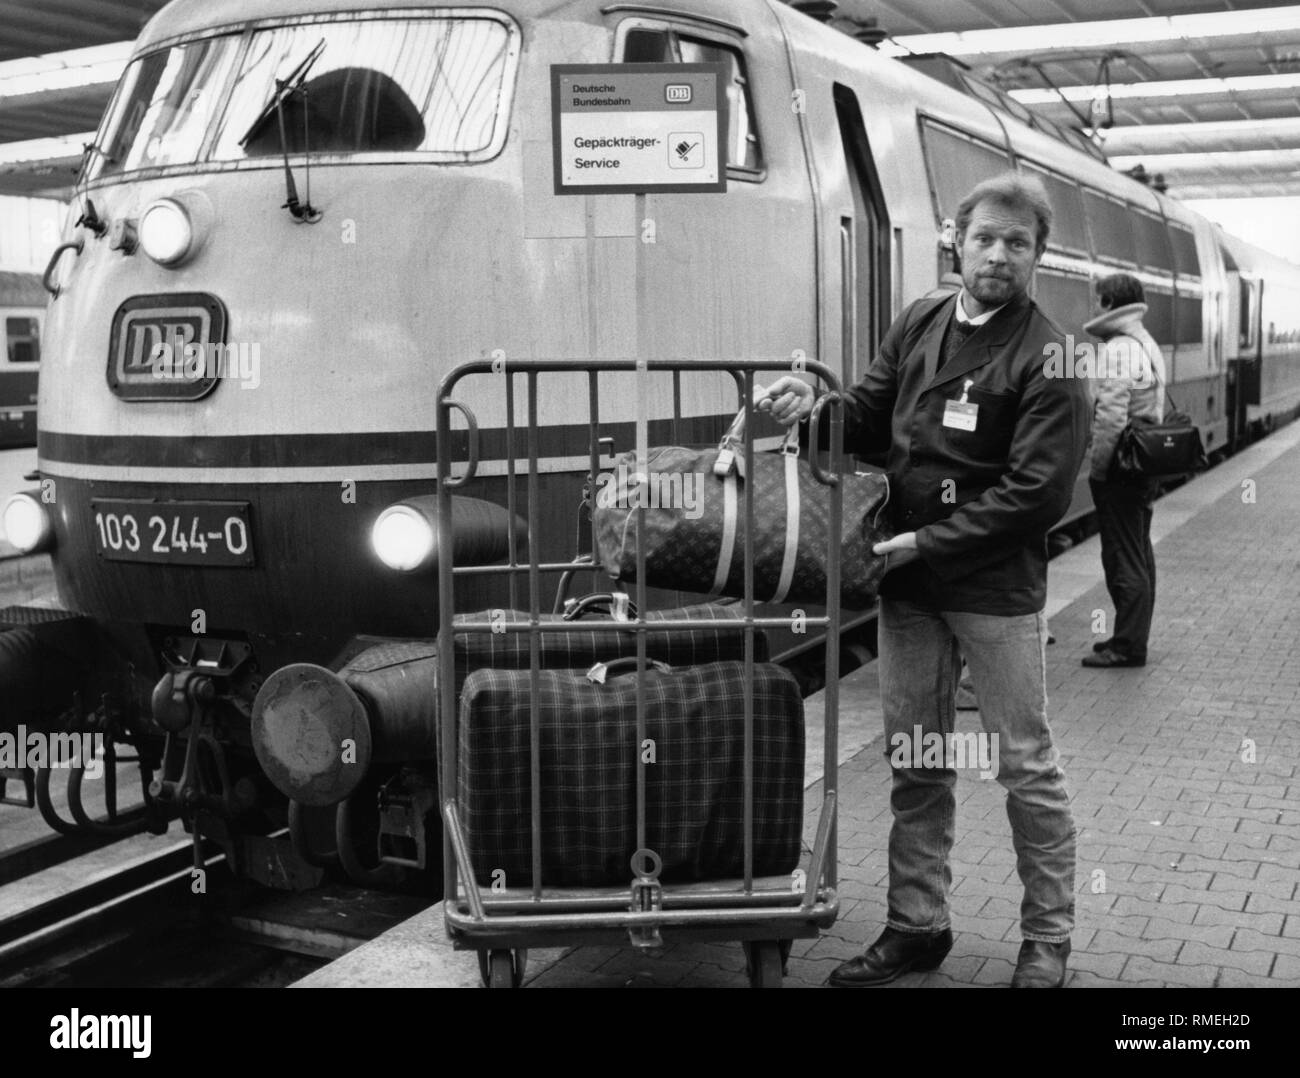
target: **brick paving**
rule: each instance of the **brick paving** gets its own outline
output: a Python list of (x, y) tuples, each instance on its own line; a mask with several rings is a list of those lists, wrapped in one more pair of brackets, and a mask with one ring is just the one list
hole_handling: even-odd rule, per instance
[[(1102, 583), (1051, 618), (1058, 644), (1048, 649), (1049, 714), (1071, 792), (1078, 834), (1077, 919), (1067, 987), (1300, 987), (1300, 503), (1293, 478), (1300, 465), (1300, 449), (1292, 449), (1258, 470), (1253, 505), (1233, 489), (1157, 544), (1158, 596), (1148, 666), (1138, 670), (1089, 670), (1078, 665), (1091, 643), (1094, 611), (1112, 611)], [(1007, 985), (1019, 945), (1018, 912), (1021, 896), (1000, 785), (962, 773), (958, 786), (958, 831), (953, 856), (954, 949), (938, 972), (908, 975), (889, 987)], [(878, 742), (841, 767), (840, 857), (842, 909), (838, 921), (817, 941), (795, 941), (785, 985), (820, 987), (837, 963), (857, 953), (879, 933), (885, 915), (889, 772)], [(673, 945), (651, 958), (624, 948), (577, 948), (531, 980), (536, 986), (725, 986), (745, 984), (743, 952), (737, 944)], [(810, 842), (821, 793), (820, 782), (808, 790)], [(977, 717), (962, 712), (958, 729), (978, 729)]]

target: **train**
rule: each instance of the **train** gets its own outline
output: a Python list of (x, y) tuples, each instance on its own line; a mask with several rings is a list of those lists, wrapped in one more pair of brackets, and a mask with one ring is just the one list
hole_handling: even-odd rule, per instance
[[(461, 0), (452, 7), (349, 0), (174, 0), (145, 25), (86, 158), (50, 268), (39, 400), (38, 485), (5, 503), (10, 542), (52, 558), (60, 607), (0, 610), (0, 724), (96, 731), (139, 755), (146, 825), (160, 831), (174, 821), (218, 843), (250, 875), (281, 887), (336, 866), (360, 881), (433, 869), (438, 840), (428, 643), (438, 631), (433, 532), (435, 395), (440, 379), (464, 361), (672, 357), (701, 365), (641, 396), (652, 444), (717, 440), (736, 410), (735, 384), (704, 366), (712, 360), (815, 358), (850, 383), (863, 373), (893, 317), (954, 272), (956, 205), (976, 180), (1014, 167), (1039, 176), (1053, 201), (1056, 219), (1032, 289), (1039, 304), (1081, 342), (1096, 278), (1122, 269), (1144, 282), (1174, 401), (1197, 422), (1210, 455), (1221, 455), (1300, 409), (1300, 269), (1232, 238), (1183, 205), (1112, 169), (1088, 139), (1043, 120), (945, 57), (887, 58), (815, 16), (827, 5), (741, 0), (611, 3), (593, 0)], [(713, 64), (725, 95), (725, 192), (556, 194), (550, 71), (554, 64)], [(549, 561), (572, 563), (601, 591), (583, 535), (592, 484), (586, 377), (549, 379), (537, 403), (537, 528), (523, 539)], [(465, 382), (455, 465), (477, 456), (456, 538), (498, 552), (528, 491), (508, 460), (521, 429), (511, 377)], [(632, 447), (639, 395), (602, 381), (600, 459)], [(339, 779), (335, 734), (361, 730), (374, 751), (363, 776)], [(519, 599), (490, 574), (456, 596), (464, 611), (513, 607)], [(792, 666), (816, 660), (815, 642), (777, 636), (773, 657)], [(335, 675), (324, 697), (290, 675), (307, 665)], [(1090, 508), (1081, 478), (1066, 527)], [(33, 783), (49, 809), (48, 772)], [(203, 363), (157, 362), (194, 351)]]
[(38, 275), (0, 270), (0, 324), (4, 330), (5, 348), (0, 354), (0, 449), (27, 448), (36, 446), (36, 408), (38, 393), (41, 333), (47, 297)]

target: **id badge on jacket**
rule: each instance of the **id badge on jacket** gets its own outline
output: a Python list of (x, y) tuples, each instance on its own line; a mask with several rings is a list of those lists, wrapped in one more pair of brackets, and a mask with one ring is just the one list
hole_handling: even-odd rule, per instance
[(978, 416), (978, 405), (968, 402), (968, 393), (974, 381), (967, 379), (964, 385), (960, 399), (947, 401), (942, 422), (943, 427), (970, 432), (976, 431)]

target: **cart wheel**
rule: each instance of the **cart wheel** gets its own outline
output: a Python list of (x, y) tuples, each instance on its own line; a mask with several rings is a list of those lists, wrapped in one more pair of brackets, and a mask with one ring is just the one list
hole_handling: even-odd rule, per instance
[(747, 970), (751, 988), (778, 988), (782, 986), (783, 962), (781, 941), (771, 940), (762, 940), (746, 945), (748, 961)]
[(512, 952), (503, 949), (489, 951), (478, 951), (480, 970), (487, 988), (516, 988), (521, 987), (527, 951)]

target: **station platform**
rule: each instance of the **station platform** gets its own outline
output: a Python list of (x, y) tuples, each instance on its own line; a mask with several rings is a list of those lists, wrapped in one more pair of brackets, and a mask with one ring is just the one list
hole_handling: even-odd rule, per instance
[[(1047, 613), (1057, 642), (1048, 649), (1049, 716), (1069, 786), (1078, 834), (1077, 919), (1066, 987), (1300, 987), (1300, 744), (1300, 490), (1300, 423), (1295, 423), (1159, 500), (1152, 530), (1158, 565), (1158, 597), (1148, 662), (1142, 669), (1095, 670), (1079, 665), (1093, 642), (1094, 611), (1113, 616), (1101, 574), (1099, 541), (1094, 537), (1051, 562)], [(784, 984), (788, 987), (823, 987), (832, 968), (869, 946), (883, 928), (886, 906), (890, 775), (881, 740), (874, 663), (843, 682), (839, 861), (841, 914), (819, 940), (795, 941)], [(1021, 896), (1001, 786), (967, 771), (959, 776), (957, 836), (952, 859), (953, 950), (937, 972), (907, 975), (887, 987), (1003, 987), (1010, 982), (1020, 941), (1018, 915)], [(742, 948), (732, 944), (671, 945), (649, 956), (626, 947), (531, 951), (525, 984), (537, 987), (737, 987), (746, 985)], [(477, 957), (450, 948), (440, 903), (298, 983), (302, 986), (477, 986)], [(806, 790), (810, 825), (820, 804), (822, 778), (812, 770)], [(960, 712), (958, 730), (979, 729), (976, 713)], [(819, 703), (809, 700), (811, 729)]]

